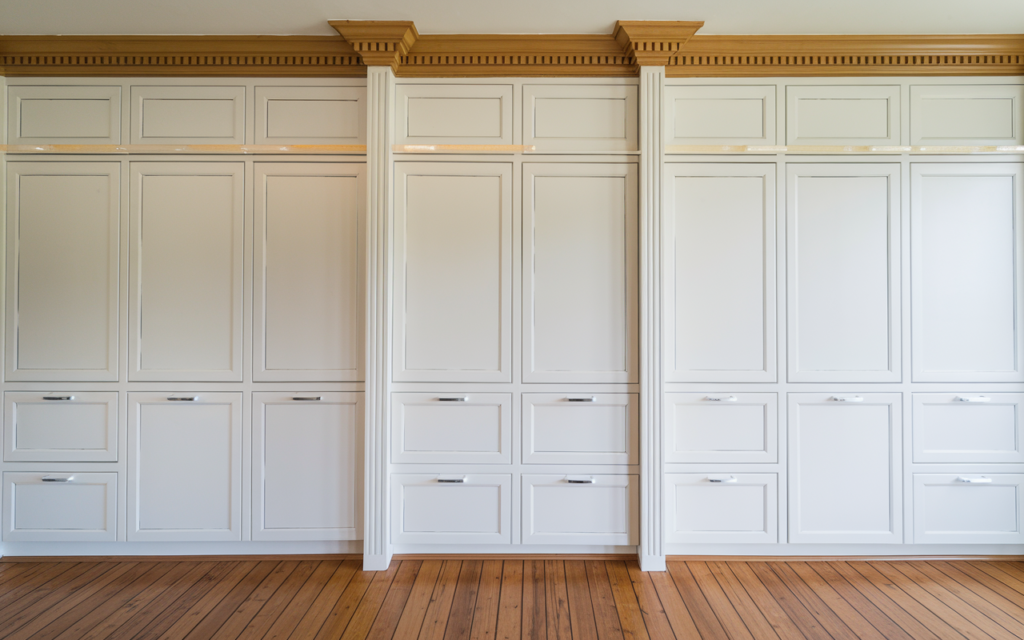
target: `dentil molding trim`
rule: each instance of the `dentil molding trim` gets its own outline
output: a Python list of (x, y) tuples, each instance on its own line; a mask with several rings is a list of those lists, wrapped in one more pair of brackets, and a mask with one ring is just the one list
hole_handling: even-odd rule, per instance
[(10, 76), (251, 76), (274, 77), (365, 77), (367, 66), (390, 66), (398, 77), (636, 77), (640, 66), (666, 66), (667, 77), (871, 76), (886, 75), (1024, 75), (1024, 35), (695, 36), (703, 22), (619, 21), (611, 35), (419, 35), (412, 21), (329, 21), (341, 36), (0, 36), (0, 74)]

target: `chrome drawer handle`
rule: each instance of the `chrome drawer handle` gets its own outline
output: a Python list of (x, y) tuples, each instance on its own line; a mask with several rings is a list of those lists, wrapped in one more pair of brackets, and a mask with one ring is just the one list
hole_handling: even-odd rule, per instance
[(591, 403), (596, 402), (596, 397), (592, 396), (587, 397), (567, 397), (565, 401), (572, 402), (582, 402)]
[(738, 398), (735, 396), (721, 397), (709, 396), (705, 396), (703, 401), (716, 402), (737, 402)]
[(567, 483), (572, 484), (596, 484), (596, 480), (593, 476), (585, 477), (581, 477), (567, 476), (566, 479)]
[(832, 396), (828, 398), (828, 402), (863, 402), (863, 397), (859, 396)]
[(166, 400), (176, 402), (193, 402), (198, 400), (198, 396), (189, 396), (187, 397), (168, 397)]
[(710, 483), (736, 483), (738, 479), (734, 476), (708, 476), (707, 479)]
[(444, 402), (465, 402), (469, 399), (465, 395), (460, 397), (441, 397), (437, 398), (437, 401)]
[(958, 476), (955, 481), (960, 483), (977, 484), (989, 484), (993, 482), (991, 478), (982, 476), (978, 477)]
[(983, 403), (990, 402), (991, 398), (984, 396), (955, 396), (953, 400), (957, 402), (978, 403)]
[(74, 475), (70, 476), (44, 476), (41, 478), (42, 482), (55, 483), (68, 483), (74, 481)]
[(69, 401), (74, 400), (75, 396), (71, 395), (66, 396), (44, 396), (41, 398), (45, 401)]
[(466, 483), (467, 477), (464, 475), (459, 476), (445, 475), (439, 475), (437, 479), (437, 483), (458, 483), (456, 484)]
[(318, 401), (322, 400), (322, 396), (296, 396), (291, 398), (294, 401)]

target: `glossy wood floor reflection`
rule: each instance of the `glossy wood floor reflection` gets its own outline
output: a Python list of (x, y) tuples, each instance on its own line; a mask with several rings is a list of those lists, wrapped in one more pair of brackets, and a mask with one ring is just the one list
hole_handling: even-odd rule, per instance
[(1024, 638), (1024, 563), (980, 561), (863, 562), (671, 562), (669, 573), (642, 573), (634, 562), (570, 560), (396, 560), (387, 572), (361, 572), (359, 560), (299, 559), (294, 560), (21, 562), (0, 562), (0, 638), (79, 640), (122, 639), (402, 639), (622, 639), (793, 639)]

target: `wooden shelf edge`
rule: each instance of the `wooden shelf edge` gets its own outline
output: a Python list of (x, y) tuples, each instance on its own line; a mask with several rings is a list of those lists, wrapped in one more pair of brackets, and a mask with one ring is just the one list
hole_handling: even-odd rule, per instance
[(861, 146), (839, 145), (668, 145), (665, 149), (666, 155), (775, 155), (779, 154), (798, 155), (965, 155), (1024, 154), (1024, 145), (970, 145), (948, 146), (933, 145), (923, 146), (901, 146), (867, 145)]
[(313, 155), (362, 155), (366, 153), (366, 145), (152, 145), (148, 144), (128, 145), (99, 145), (57, 144), (55, 145), (0, 145), (0, 153), (15, 154), (73, 154), (118, 155), (141, 154), (242, 155), (271, 154)]

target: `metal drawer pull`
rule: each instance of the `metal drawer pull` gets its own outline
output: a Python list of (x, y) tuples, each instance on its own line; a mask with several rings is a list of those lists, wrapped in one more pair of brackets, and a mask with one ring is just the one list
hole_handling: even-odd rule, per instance
[(708, 476), (707, 479), (710, 483), (736, 483), (738, 479), (734, 476)]
[(71, 395), (66, 396), (43, 396), (43, 401), (67, 401), (74, 400), (75, 396)]
[(437, 483), (466, 483), (467, 477), (464, 475), (459, 476), (451, 475), (439, 475), (437, 479)]
[(956, 482), (974, 484), (988, 484), (992, 483), (992, 479), (984, 476), (976, 477), (959, 476), (956, 478)]
[(705, 396), (704, 399), (705, 401), (716, 402), (737, 402), (738, 398), (735, 396), (721, 397), (709, 396)]
[(198, 396), (189, 396), (187, 397), (168, 397), (167, 400), (177, 402), (192, 402), (198, 400)]
[(297, 396), (292, 398), (293, 401), (318, 401), (322, 400), (322, 396)]
[(959, 402), (979, 403), (983, 403), (990, 402), (991, 398), (984, 396), (955, 396), (954, 401)]
[(828, 398), (828, 401), (833, 402), (863, 402), (863, 398), (859, 396), (849, 396), (851, 397), (843, 396), (832, 396)]
[(74, 480), (74, 475), (70, 476), (44, 476), (40, 479), (44, 482), (59, 483), (66, 483), (70, 482)]
[(591, 403), (596, 402), (596, 397), (592, 396), (587, 397), (567, 397), (565, 401), (572, 402), (584, 402)]
[(460, 397), (441, 397), (437, 398), (438, 401), (443, 402), (465, 402), (469, 399), (465, 395)]
[(573, 476), (567, 476), (566, 479), (567, 483), (574, 484), (596, 484), (596, 479), (592, 476), (587, 477)]

